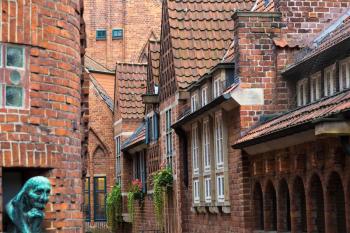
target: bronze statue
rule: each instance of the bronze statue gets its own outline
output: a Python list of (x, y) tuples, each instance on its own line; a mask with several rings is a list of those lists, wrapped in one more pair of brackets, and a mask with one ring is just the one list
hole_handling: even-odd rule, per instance
[(48, 202), (51, 189), (51, 185), (48, 179), (41, 176), (37, 176), (29, 179), (24, 185), (20, 191), (6, 206), (6, 211), (12, 223), (9, 227), (9, 233), (41, 233), (41, 225), (44, 218), (44, 211), (45, 207)]

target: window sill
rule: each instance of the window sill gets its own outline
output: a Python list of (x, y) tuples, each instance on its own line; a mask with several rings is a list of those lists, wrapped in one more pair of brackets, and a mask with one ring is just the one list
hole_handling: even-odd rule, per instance
[(210, 204), (204, 204), (206, 205), (200, 204), (193, 204), (191, 211), (198, 214), (217, 214), (221, 213), (226, 214), (231, 214), (230, 205), (218, 205), (214, 206)]

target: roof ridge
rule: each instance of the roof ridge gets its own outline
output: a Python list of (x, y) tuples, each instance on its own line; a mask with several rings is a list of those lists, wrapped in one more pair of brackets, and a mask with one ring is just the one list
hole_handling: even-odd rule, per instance
[(93, 85), (96, 89), (97, 90), (99, 95), (107, 105), (110, 109), (111, 110), (113, 111), (113, 99), (109, 96), (107, 92), (99, 82), (94, 78), (92, 74), (89, 75), (91, 81)]

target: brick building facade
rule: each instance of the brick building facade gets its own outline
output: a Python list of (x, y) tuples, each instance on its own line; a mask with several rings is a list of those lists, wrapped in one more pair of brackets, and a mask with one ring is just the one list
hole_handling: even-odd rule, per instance
[(132, 0), (128, 1), (116, 0), (85, 0), (85, 11), (84, 18), (86, 23), (87, 45), (87, 55), (111, 70), (115, 70), (116, 61), (123, 62), (137, 62), (140, 51), (146, 43), (149, 37), (154, 33), (158, 39), (160, 34), (161, 0), (152, 0), (138, 1)]
[(84, 147), (86, 121), (80, 117), (88, 115), (86, 110), (88, 93), (85, 88), (88, 81), (82, 71), (82, 59), (84, 36), (84, 29), (81, 17), (83, 10), (83, 5), (81, 1), (9, 1), (5, 0), (0, 2), (0, 111), (0, 177), (1, 181), (0, 232), (7, 232), (8, 220), (3, 210), (8, 201), (17, 193), (26, 180), (35, 175), (42, 175), (48, 177), (52, 185), (52, 193), (46, 211), (44, 226), (47, 232), (83, 232), (82, 193), (82, 146)]

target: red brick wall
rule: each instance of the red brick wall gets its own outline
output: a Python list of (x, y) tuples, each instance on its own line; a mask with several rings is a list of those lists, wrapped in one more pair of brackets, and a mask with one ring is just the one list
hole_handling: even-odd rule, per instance
[(51, 168), (49, 172), (45, 173), (51, 181), (53, 188), (49, 203), (47, 208), (45, 225), (48, 231), (73, 232), (82, 232), (82, 218), (81, 145), (80, 123), (81, 111), (81, 73), (80, 14), (81, 8), (80, 1), (43, 1), (38, 2), (20, 1), (0, 1), (0, 17), (2, 21), (0, 28), (0, 41), (25, 45), (29, 51), (29, 96), (24, 97), (31, 103), (26, 110), (6, 109), (0, 109), (0, 158), (0, 171), (10, 167), (45, 168)]
[[(117, 61), (128, 62), (132, 61), (136, 62), (141, 51), (152, 31), (154, 31), (159, 37), (160, 31), (161, 1), (157, 0), (136, 1), (132, 0), (127, 1), (117, 0), (84, 0), (85, 4), (85, 13), (84, 17), (86, 22), (87, 40), (87, 54), (94, 59), (110, 69), (115, 69), (115, 64)], [(113, 28), (120, 28), (124, 29), (124, 38), (121, 40), (112, 40), (111, 34)], [(96, 29), (107, 29), (107, 40), (103, 41), (96, 41)]]

